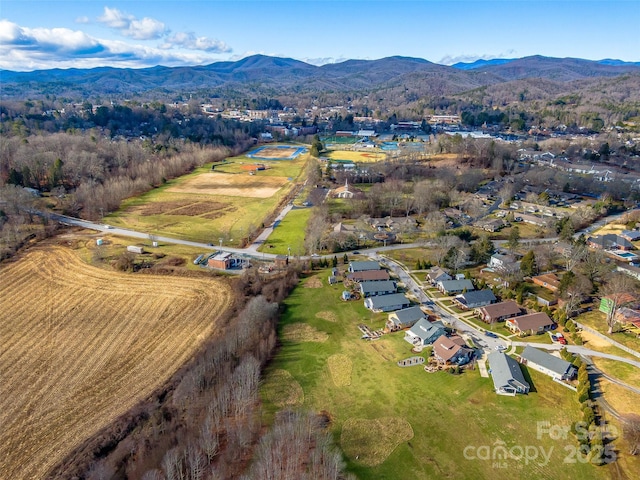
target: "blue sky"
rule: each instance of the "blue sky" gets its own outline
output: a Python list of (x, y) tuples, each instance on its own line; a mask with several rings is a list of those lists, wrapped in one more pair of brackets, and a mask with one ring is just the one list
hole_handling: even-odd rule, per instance
[(255, 53), (299, 59), (316, 65), (351, 59), (374, 59), (397, 55), (423, 58), (433, 62), (447, 64), (484, 58), (511, 58), (538, 54), (556, 57), (576, 57), (596, 60), (607, 58), (640, 62), (640, 0), (604, 1), (539, 1), (521, 0), (467, 1), (447, 0), (379, 1), (348, 0), (246, 1), (132, 0), (128, 1), (64, 0), (0, 0), (0, 68), (23, 71), (51, 68), (113, 66), (138, 68), (159, 65), (196, 65), (238, 59)]

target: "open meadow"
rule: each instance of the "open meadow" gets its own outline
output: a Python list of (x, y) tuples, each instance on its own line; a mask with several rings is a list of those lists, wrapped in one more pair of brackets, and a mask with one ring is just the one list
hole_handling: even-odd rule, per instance
[(0, 398), (0, 423), (3, 435), (0, 444), (0, 471), (4, 479), (40, 479), (76, 447), (161, 386), (215, 331), (231, 302), (232, 292), (227, 283), (221, 280), (117, 273), (93, 267), (81, 261), (74, 251), (61, 245), (31, 249), (16, 261), (2, 265), (0, 290), (0, 374), (3, 389)]
[(289, 249), (292, 256), (305, 254), (304, 240), (306, 227), (312, 211), (310, 208), (294, 209), (287, 214), (273, 231), (264, 245), (259, 248), (259, 251), (264, 252), (283, 255), (289, 255)]
[(293, 189), (304, 168), (309, 155), (300, 155), (292, 160), (258, 160), (243, 156), (228, 158), (224, 163), (204, 166), (185, 176), (169, 181), (164, 185), (139, 196), (125, 200), (119, 211), (106, 217), (105, 221), (116, 226), (189, 240), (217, 244), (220, 238), (228, 245), (239, 246), (243, 240), (269, 217)]
[[(491, 378), (482, 378), (477, 370), (468, 370), (458, 376), (445, 372), (428, 373), (420, 366), (399, 368), (395, 362), (414, 356), (402, 333), (387, 334), (377, 341), (363, 341), (357, 324), (364, 324), (373, 329), (381, 329), (388, 315), (371, 313), (363, 307), (362, 301), (346, 302), (339, 300), (342, 284), (330, 286), (327, 282), (329, 271), (325, 270), (303, 281), (286, 300), (280, 328), (281, 348), (268, 370), (261, 394), (271, 415), (281, 406), (296, 406), (326, 413), (331, 420), (331, 429), (336, 441), (345, 454), (349, 470), (360, 479), (448, 478), (537, 479), (545, 478), (590, 479), (609, 478), (612, 467), (596, 467), (578, 460), (571, 463), (571, 449), (577, 446), (576, 438), (557, 439), (538, 431), (538, 421), (567, 428), (582, 417), (574, 393), (538, 372), (525, 370), (525, 377), (532, 385), (532, 392), (527, 396), (507, 397), (495, 395)], [(518, 447), (528, 447), (538, 455), (535, 459), (517, 458)], [(515, 452), (515, 458), (491, 458), (495, 453), (504, 454), (502, 447)], [(543, 459), (542, 448), (549, 458)]]

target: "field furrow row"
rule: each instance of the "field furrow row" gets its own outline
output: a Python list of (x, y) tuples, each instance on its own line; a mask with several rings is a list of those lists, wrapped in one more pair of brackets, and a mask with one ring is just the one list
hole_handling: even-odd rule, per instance
[(20, 479), (41, 478), (73, 448), (146, 396), (180, 367), (214, 331), (221, 315), (231, 303), (231, 291), (224, 281), (125, 274), (101, 270), (85, 264), (71, 250), (57, 247), (46, 249), (35, 249), (16, 262), (3, 266), (0, 272), (5, 280), (0, 286), (0, 339), (4, 348), (0, 352), (0, 374), (3, 380), (3, 391), (0, 397), (0, 422), (3, 426), (3, 440), (0, 444), (0, 469), (7, 478)]

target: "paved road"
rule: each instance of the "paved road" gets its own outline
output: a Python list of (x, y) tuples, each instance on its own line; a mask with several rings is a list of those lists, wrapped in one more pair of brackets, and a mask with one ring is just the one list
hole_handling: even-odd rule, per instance
[[(566, 348), (569, 352), (578, 354), (584, 356), (592, 356), (610, 359), (626, 363), (636, 367), (640, 369), (640, 361), (633, 360), (619, 356), (600, 352), (576, 345), (567, 345)], [(512, 345), (519, 346), (525, 346), (529, 345), (537, 348), (549, 350), (560, 350), (563, 346), (559, 344), (548, 344), (514, 341)]]
[(489, 351), (494, 351), (498, 345), (507, 348), (506, 342), (499, 338), (494, 338), (486, 336), (483, 331), (471, 324), (465, 322), (446, 310), (426, 294), (419, 285), (404, 268), (401, 264), (387, 257), (384, 257), (375, 252), (371, 252), (369, 257), (384, 263), (397, 275), (400, 281), (406, 285), (407, 290), (417, 297), (421, 303), (431, 309), (440, 317), (442, 321), (463, 334), (469, 335), (474, 341), (478, 345)]

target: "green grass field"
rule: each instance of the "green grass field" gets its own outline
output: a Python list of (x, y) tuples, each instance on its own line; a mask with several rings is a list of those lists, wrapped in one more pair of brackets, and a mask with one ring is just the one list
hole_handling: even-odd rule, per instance
[[(608, 467), (597, 468), (583, 463), (563, 464), (571, 447), (576, 445), (575, 439), (553, 440), (547, 435), (538, 436), (537, 421), (549, 421), (553, 425), (569, 426), (571, 422), (579, 419), (579, 408), (574, 394), (536, 371), (526, 372), (533, 385), (533, 392), (527, 396), (503, 397), (494, 395), (491, 378), (482, 378), (476, 370), (456, 376), (443, 372), (428, 374), (420, 367), (398, 368), (395, 362), (413, 355), (401, 332), (386, 335), (376, 342), (363, 341), (357, 326), (361, 322), (372, 328), (381, 328), (387, 314), (374, 314), (366, 310), (360, 301), (344, 303), (338, 299), (343, 285), (327, 286), (325, 269), (296, 288), (285, 302), (280, 331), (290, 324), (304, 321), (318, 331), (326, 332), (328, 340), (321, 342), (283, 340), (281, 348), (267, 371), (265, 385), (269, 385), (269, 372), (288, 371), (304, 392), (303, 408), (328, 412), (332, 419), (334, 438), (347, 454), (348, 469), (360, 479), (451, 478), (533, 479), (548, 478), (588, 479), (607, 478)], [(503, 463), (471, 458), (479, 447), (491, 449), (503, 441), (507, 448), (531, 446), (552, 451), (550, 464), (540, 465), (535, 461), (509, 459)], [(351, 360), (349, 381), (335, 382), (334, 360), (338, 354)], [(262, 393), (268, 420), (277, 409), (272, 391), (266, 391), (264, 386)], [(322, 283), (322, 288), (307, 288), (306, 284), (317, 286)]]
[(263, 246), (258, 250), (265, 252), (277, 254), (288, 255), (290, 246), (292, 256), (305, 254), (304, 240), (307, 223), (311, 215), (311, 208), (305, 208), (303, 209), (292, 209), (284, 218), (273, 231)]
[[(176, 190), (204, 175), (211, 174), (211, 165), (207, 165), (196, 170), (192, 173), (171, 181), (142, 195), (128, 199), (123, 202), (119, 211), (105, 217), (105, 222), (118, 226), (157, 235), (162, 235), (206, 243), (218, 244), (221, 237), (225, 245), (238, 246), (250, 231), (260, 227), (265, 218), (274, 211), (277, 206), (291, 189), (302, 171), (308, 156), (303, 155), (292, 161), (260, 161), (259, 163), (268, 164), (270, 168), (253, 177), (241, 169), (243, 164), (253, 164), (257, 162), (246, 157), (235, 157), (228, 159), (229, 163), (217, 167), (213, 172), (233, 174), (229, 176), (229, 182), (239, 193), (233, 196), (215, 194), (215, 190), (182, 192)], [(251, 192), (242, 196), (243, 182), (253, 182), (254, 186), (263, 176), (268, 185), (282, 185), (273, 187), (273, 194), (266, 197), (252, 196)], [(283, 180), (279, 183), (268, 183), (279, 179), (268, 177), (278, 177)]]

